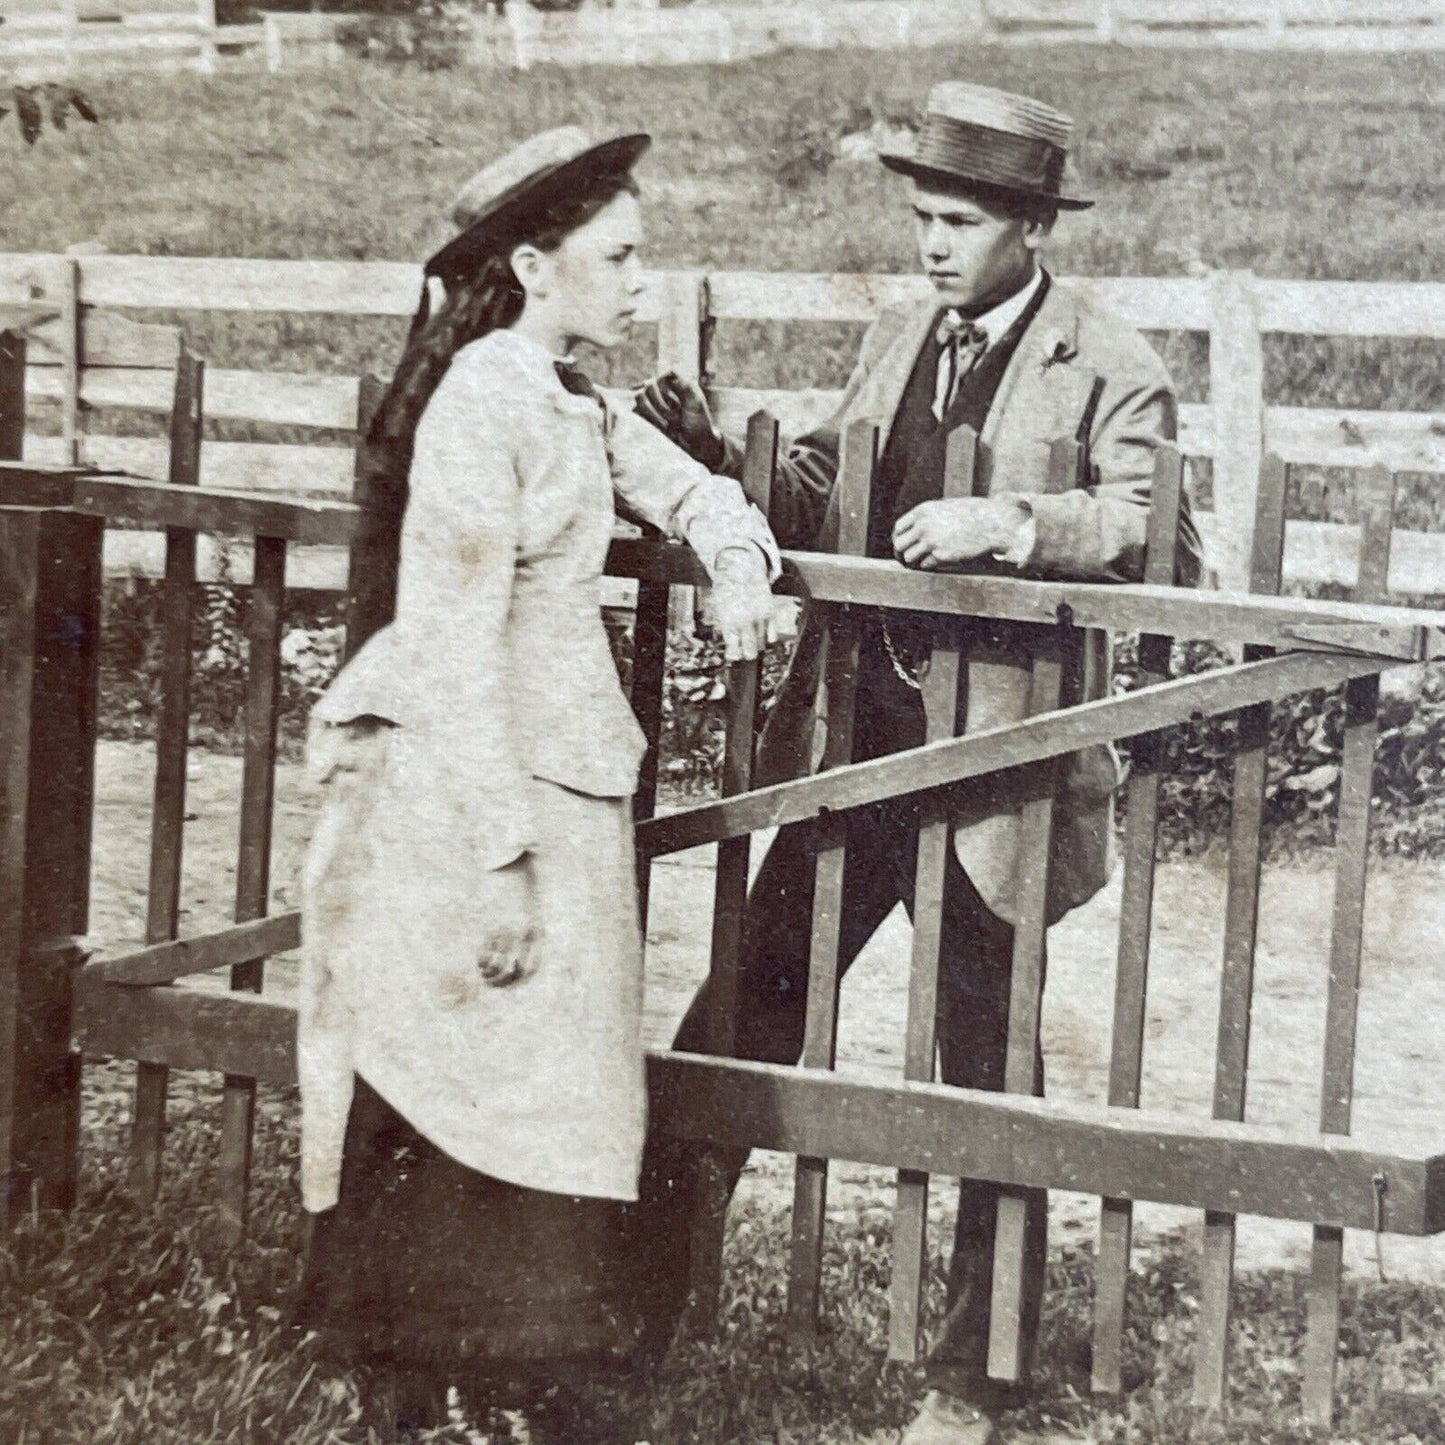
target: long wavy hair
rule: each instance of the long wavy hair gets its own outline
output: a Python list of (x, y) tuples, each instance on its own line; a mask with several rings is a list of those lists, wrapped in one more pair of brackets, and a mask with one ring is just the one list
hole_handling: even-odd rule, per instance
[(629, 171), (597, 176), (587, 188), (557, 200), (508, 227), (464, 274), (441, 278), (445, 297), (433, 313), (425, 296), (414, 319), (400, 361), (368, 424), (358, 459), (358, 495), (361, 511), (353, 552), (348, 623), (348, 654), (394, 615), (401, 532), (417, 424), (460, 349), (494, 330), (510, 326), (521, 315), (526, 296), (509, 263), (516, 246), (528, 244), (545, 253), (555, 251), (566, 237), (592, 219), (621, 194), (640, 193)]

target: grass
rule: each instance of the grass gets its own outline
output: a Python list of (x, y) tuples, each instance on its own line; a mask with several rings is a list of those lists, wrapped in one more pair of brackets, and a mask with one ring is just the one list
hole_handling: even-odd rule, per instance
[[(96, 81), (103, 126), (47, 135), (31, 153), (0, 132), (7, 249), (58, 250), (80, 241), (146, 254), (418, 259), (442, 239), (445, 201), (479, 161), (541, 125), (645, 126), (658, 140), (645, 169), (653, 264), (777, 270), (903, 271), (914, 265), (895, 186), (877, 166), (816, 163), (842, 133), (914, 111), (932, 81), (959, 75), (1025, 90), (1064, 104), (1081, 118), (1078, 186), (1101, 203), (1060, 230), (1054, 264), (1073, 273), (1174, 274), (1211, 266), (1251, 267), (1264, 276), (1445, 281), (1433, 239), (1443, 221), (1441, 57), (1172, 53), (1063, 48), (784, 56), (719, 69), (498, 73), (347, 66), (301, 75)], [(367, 1438), (361, 1381), (335, 1373), (285, 1323), (300, 1247), (293, 1099), (263, 1096), (250, 1238), (235, 1252), (219, 1244), (213, 1201), (214, 1096), (195, 1081), (177, 1087), (165, 1193), (154, 1215), (135, 1209), (120, 1186), (128, 1093), (123, 1069), (89, 1071), (84, 1204), (71, 1219), (23, 1219), (0, 1255), (0, 1444), (170, 1445), (359, 1442)], [(722, 1339), (676, 1350), (651, 1395), (653, 1445), (772, 1441), (792, 1445), (880, 1445), (907, 1416), (919, 1380), (883, 1359), (889, 1216), (879, 1202), (829, 1242), (829, 1330), (822, 1349), (798, 1354), (782, 1338), (783, 1217), (756, 1207), (734, 1221)], [(1170, 1445), (1186, 1438), (1195, 1269), (1179, 1244), (1162, 1243), (1141, 1264), (1128, 1347), (1132, 1388), (1120, 1404), (1090, 1403), (1079, 1359), (1088, 1334), (1090, 1262), (1086, 1251), (1055, 1258), (1039, 1404), (1020, 1427), (1057, 1425), (1099, 1441)], [(1353, 1281), (1347, 1292), (1339, 1441), (1445, 1441), (1445, 1296), (1427, 1288)], [(1268, 398), (1282, 403), (1445, 410), (1439, 344), (1299, 339), (1269, 344)], [(1232, 1415), (1217, 1439), (1277, 1445), (1309, 1438), (1296, 1423), (1302, 1306), (1297, 1279), (1269, 1272), (1239, 1282)], [(195, 344), (216, 363), (349, 372), (392, 364), (401, 326), (383, 322), (208, 315), (186, 319)], [(717, 375), (736, 384), (825, 385), (841, 382), (857, 339), (854, 329), (733, 326), (718, 335)], [(1203, 395), (1201, 340), (1173, 337), (1165, 348), (1188, 399)], [(1422, 478), (1406, 491), (1405, 525), (1441, 526), (1440, 487)], [(602, 1397), (578, 1404), (578, 1445), (617, 1404)], [(617, 361), (613, 375), (646, 372), (645, 338)], [(1348, 489), (1332, 488), (1318, 515), (1349, 516)]]
[[(357, 1445), (385, 1438), (368, 1415), (366, 1382), (326, 1363), (313, 1337), (301, 1338), (286, 1322), (303, 1236), (296, 1194), (295, 1102), (285, 1092), (263, 1091), (249, 1238), (235, 1251), (220, 1242), (212, 1203), (217, 1091), (190, 1076), (177, 1080), (164, 1193), (154, 1214), (134, 1206), (121, 1187), (128, 1070), (109, 1065), (89, 1072), (87, 1092), (87, 1153), (82, 1207), (73, 1217), (22, 1217), (0, 1257), (0, 1440), (31, 1445)], [(559, 1405), (566, 1438), (583, 1445), (604, 1439), (609, 1421), (642, 1416), (652, 1445), (881, 1445), (908, 1416), (921, 1387), (917, 1370), (885, 1361), (890, 1218), (882, 1200), (829, 1237), (826, 1254), (826, 1325), (818, 1347), (800, 1350), (784, 1331), (785, 1214), (755, 1204), (734, 1212), (718, 1337), (676, 1344), (657, 1377), (635, 1393), (582, 1392)], [(1176, 1445), (1187, 1439), (1291, 1445), (1314, 1438), (1297, 1422), (1299, 1348), (1303, 1330), (1302, 1280), (1276, 1271), (1245, 1276), (1236, 1289), (1237, 1336), (1228, 1424), (1201, 1430), (1187, 1409), (1196, 1300), (1195, 1266), (1178, 1241), (1165, 1238), (1138, 1251), (1125, 1356), (1127, 1394), (1111, 1402), (1090, 1399), (1085, 1361), (1090, 1326), (1091, 1260), (1088, 1250), (1067, 1250), (1053, 1259), (1035, 1404), (1009, 1421), (1012, 1430), (1123, 1445)], [(1346, 1291), (1337, 1440), (1378, 1444), (1445, 1439), (1445, 1299), (1437, 1289), (1354, 1281)], [(934, 1254), (927, 1298), (931, 1315), (941, 1304), (942, 1260)]]
[[(650, 209), (649, 259), (656, 265), (791, 271), (910, 271), (916, 264), (897, 181), (872, 162), (827, 164), (838, 138), (875, 120), (915, 115), (930, 83), (956, 75), (1023, 89), (1065, 105), (1079, 117), (1077, 186), (1100, 204), (1062, 224), (1051, 253), (1058, 270), (1083, 274), (1175, 275), (1208, 267), (1250, 267), (1263, 276), (1424, 281), (1445, 279), (1433, 238), (1445, 220), (1445, 186), (1433, 161), (1445, 140), (1445, 117), (1433, 101), (1445, 71), (1441, 56), (1166, 52), (1064, 47), (1025, 50), (978, 48), (907, 52), (778, 54), (734, 66), (486, 72), (350, 63), (332, 69), (271, 76), (99, 78), (91, 86), (104, 123), (46, 135), (32, 152), (0, 135), (0, 188), (6, 195), (5, 246), (50, 251), (85, 241), (122, 253), (417, 260), (445, 238), (448, 198), (478, 164), (536, 128), (575, 120), (596, 130), (642, 126), (657, 138), (642, 171)], [(1436, 342), (1269, 338), (1266, 395), (1280, 404), (1445, 410), (1442, 347)], [(184, 318), (194, 344), (216, 365), (331, 371), (390, 370), (403, 332), (401, 321), (212, 314)], [(718, 329), (714, 374), (733, 385), (840, 386), (856, 352), (857, 328), (731, 323)], [(1206, 394), (1204, 338), (1177, 334), (1160, 341), (1186, 400)], [(1402, 524), (1434, 530), (1445, 516), (1437, 483), (1417, 478), (1402, 489)], [(613, 379), (637, 380), (651, 370), (650, 337), (594, 368)], [(1352, 519), (1350, 487), (1298, 499), (1297, 514)], [(217, 435), (272, 435), (231, 426)]]

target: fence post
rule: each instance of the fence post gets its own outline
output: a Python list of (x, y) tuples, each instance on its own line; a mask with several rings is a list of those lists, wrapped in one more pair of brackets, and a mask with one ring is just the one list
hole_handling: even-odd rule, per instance
[(77, 56), (76, 45), (79, 34), (79, 0), (60, 0), (61, 20), (61, 31), (63, 47), (63, 65), (66, 76), (72, 75), (77, 67)]
[[(699, 384), (705, 384), (711, 328), (709, 316), (710, 305), (706, 277), (692, 273), (667, 273), (662, 277), (657, 345), (658, 372), (672, 371)], [(672, 588), (668, 624), (673, 627), (688, 627), (694, 603), (693, 588), (680, 586)]]
[(1211, 279), (1209, 368), (1211, 405), (1215, 431), (1213, 490), (1216, 521), (1216, 563), (1222, 587), (1247, 591), (1258, 482), (1264, 447), (1264, 367), (1263, 346), (1254, 274), (1249, 271), (1215, 272)]
[(1285, 34), (1286, 24), (1282, 0), (1272, 0), (1264, 17), (1264, 27), (1266, 35), (1272, 40), (1280, 40)]
[(263, 45), (265, 66), (268, 73), (276, 73), (282, 70), (284, 63), (284, 46), (279, 22), (275, 14), (265, 13), (262, 23)]
[(80, 395), (81, 339), (80, 260), (73, 256), (61, 256), (56, 259), (57, 273), (57, 291), (62, 333), (62, 367), (61, 429), (64, 464), (73, 465), (79, 463), (81, 446), (81, 402)]
[(23, 456), (26, 409), (25, 386), (27, 347), (24, 334), (13, 331), (2, 331), (0, 335), (0, 460), (19, 461)]
[(1112, 0), (1099, 0), (1096, 22), (1096, 34), (1099, 41), (1105, 43), (1111, 43), (1115, 37), (1115, 18)]
[(196, 68), (200, 74), (213, 75), (217, 67), (217, 51), (216, 40), (217, 18), (215, 0), (196, 0), (199, 49)]
[(69, 1208), (75, 1202), (79, 1148), (80, 1056), (72, 1040), (74, 971), (84, 957), (76, 941), (87, 929), (98, 677), (102, 520), (60, 510), (0, 507), (0, 847), (0, 1221), (29, 1208)]

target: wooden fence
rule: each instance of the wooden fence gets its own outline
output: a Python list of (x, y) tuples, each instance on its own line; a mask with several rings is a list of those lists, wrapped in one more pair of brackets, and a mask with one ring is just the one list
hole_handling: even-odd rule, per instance
[[(1440, 0), (834, 0), (831, 4), (802, 7), (795, 4), (699, 4), (667, 9), (591, 6), (577, 12), (540, 13), (523, 4), (509, 5), (505, 16), (477, 13), (471, 57), (476, 63), (527, 69), (535, 65), (646, 65), (727, 63), (784, 49), (880, 49), (990, 43), (1018, 45), (1097, 43), (1134, 46), (1403, 51), (1445, 48), (1445, 4)], [(270, 70), (336, 57), (335, 31), (344, 16), (291, 17), (267, 16), (263, 51)]]
[[(478, 5), (470, 54), (474, 63), (527, 69), (534, 65), (723, 64), (783, 49), (930, 47), (971, 43), (1101, 43), (1143, 46), (1216, 46), (1344, 50), (1421, 50), (1445, 47), (1445, 0), (835, 0), (830, 4), (698, 4), (668, 9), (592, 6), (571, 13), (542, 13), (518, 0), (499, 16)], [(144, 69), (288, 68), (334, 63), (342, 53), (337, 32), (354, 17), (327, 13), (264, 12), (259, 22), (216, 27), (214, 0), (0, 0), (0, 65), (21, 80), (45, 80), (87, 72)]]
[[(1181, 445), (1186, 457), (1211, 464), (1213, 509), (1202, 517), (1212, 562), (1226, 585), (1244, 586), (1261, 456), (1268, 449), (1289, 463), (1362, 472), (1380, 464), (1396, 472), (1445, 474), (1445, 425), (1434, 413), (1272, 405), (1265, 400), (1265, 340), (1276, 335), (1445, 339), (1445, 285), (1287, 281), (1222, 271), (1206, 278), (1088, 278), (1071, 282), (1145, 331), (1207, 333), (1209, 341), (1208, 395), (1181, 408)], [(174, 334), (137, 329), (131, 317), (137, 310), (406, 317), (417, 304), (420, 270), (410, 264), (0, 254), (0, 325), (24, 328), (31, 338), (26, 388), (32, 403), (58, 413), (55, 434), (26, 437), (27, 460), (78, 461), (163, 476), (168, 458), (164, 439), (115, 434), (138, 413), (169, 413), (178, 342)], [(351, 452), (333, 438), (357, 424), (358, 379), (347, 375), (212, 368), (207, 377), (207, 416), (286, 430), (287, 440), (205, 441), (200, 462), (200, 484), (344, 499), (351, 486)], [(715, 327), (763, 319), (793, 323), (866, 322), (884, 305), (926, 294), (922, 277), (672, 272), (652, 276), (641, 317), (658, 325), (657, 366), (709, 376)], [(1337, 522), (1291, 521), (1283, 574), (1289, 583), (1354, 585), (1357, 529)], [(838, 394), (825, 388), (791, 392), (740, 388), (710, 374), (722, 420), (732, 430), (763, 406), (793, 435), (828, 413)], [(1398, 594), (1445, 595), (1445, 535), (1401, 531), (1393, 542), (1390, 586)], [(106, 542), (107, 571), (157, 577), (163, 568), (160, 537), (114, 531)], [(344, 551), (315, 546), (292, 559), (293, 586), (337, 589), (345, 584)], [(200, 558), (202, 576), (249, 576), (248, 548), (208, 543)]]
[[(1348, 1135), (1379, 672), (1445, 651), (1445, 614), (1388, 607), (1394, 476), (1374, 469), (1357, 541), (1355, 604), (1279, 599), (1289, 468), (1274, 456), (1261, 465), (1247, 595), (1172, 589), (1183, 457), (1166, 446), (1156, 468), (1145, 586), (1113, 586), (915, 573), (861, 556), (878, 430), (860, 423), (844, 438), (840, 555), (787, 554), (786, 583), (826, 609), (832, 634), (828, 717), (833, 767), (813, 778), (749, 789), (760, 663), (728, 671), (728, 765), (723, 798), (653, 817), (669, 590), (701, 578), (686, 548), (645, 540), (614, 544), (609, 569), (639, 584), (631, 699), (651, 744), (637, 807), (644, 918), (650, 860), (711, 842), (719, 846), (710, 962), (723, 981), (735, 971), (751, 832), (789, 822), (816, 828), (819, 856), (802, 1069), (662, 1053), (649, 1061), (655, 1123), (682, 1137), (781, 1150), (797, 1155), (788, 1312), (796, 1335), (811, 1339), (823, 1308), (821, 1265), (830, 1159), (867, 1161), (898, 1169), (890, 1353), (903, 1360), (918, 1355), (930, 1176), (967, 1174), (1001, 1183), (989, 1372), (1012, 1379), (1019, 1367), (1025, 1189), (1066, 1187), (1102, 1198), (1093, 1362), (1096, 1388), (1118, 1390), (1134, 1200), (1157, 1200), (1206, 1210), (1194, 1400), (1210, 1411), (1225, 1405), (1235, 1221), (1244, 1212), (1315, 1224), (1301, 1408), (1317, 1424), (1332, 1417), (1345, 1227), (1428, 1235), (1445, 1231), (1445, 1154), (1378, 1148)], [(82, 1054), (138, 1061), (132, 1186), (153, 1201), (163, 1165), (168, 1070), (197, 1068), (224, 1075), (219, 1185), (223, 1216), (237, 1233), (244, 1227), (258, 1082), (295, 1083), (295, 1012), (261, 994), (265, 958), (298, 945), (298, 915), (267, 916), (282, 628), (291, 545), (349, 546), (357, 520), (351, 504), (199, 487), (206, 373), (182, 348), (173, 373), (166, 483), (67, 469), (0, 466), (0, 927), (0, 1165), (8, 1207), (74, 1204)], [(1348, 704), (1319, 1135), (1243, 1123), (1271, 702), (1320, 686), (1345, 686)], [(1213, 1120), (1138, 1110), (1163, 739), (1168, 728), (1225, 711), (1239, 716)], [(1143, 738), (1130, 786), (1109, 1105), (1063, 1105), (1029, 1097), (1039, 1025), (1055, 767), (1074, 750), (1123, 737)], [(79, 941), (87, 922), (104, 529), (140, 523), (166, 531), (163, 663), (145, 948), (86, 962)], [(998, 773), (1027, 778), (1005, 1093), (965, 1091), (933, 1083), (947, 788)], [(200, 534), (243, 535), (254, 548), (234, 927), (178, 941), (196, 544)], [(905, 1081), (889, 1086), (834, 1074), (845, 813), (901, 795), (921, 795), (927, 824), (920, 830)], [(959, 736), (960, 634), (940, 634), (925, 687), (930, 741), (922, 748), (854, 765), (848, 756), (860, 626), (875, 608), (990, 618), (1032, 654), (1031, 716), (1017, 724)], [(1083, 704), (1072, 689), (1082, 628), (1140, 632), (1148, 686)], [(1215, 673), (1164, 680), (1173, 637), (1244, 643), (1245, 661)], [(745, 484), (761, 506), (769, 502), (778, 446), (777, 422), (763, 412), (751, 418)], [(0, 356), (1, 446), (20, 440), (25, 358), (13, 343)], [(948, 490), (970, 490), (977, 440), (963, 428), (949, 446)], [(150, 360), (175, 338), (138, 329), (110, 336), (111, 352)], [(1083, 475), (1078, 443), (1060, 441), (1048, 460), (1057, 483)], [(226, 995), (164, 986), (221, 967), (231, 971)], [(695, 1285), (705, 1305), (718, 1284), (717, 1249), (698, 1251)], [(377, 624), (355, 590), (352, 641)]]
[(214, 0), (0, 0), (0, 68), (7, 77), (22, 83), (51, 80), (101, 70), (188, 68), (211, 74), (217, 66), (219, 40)]

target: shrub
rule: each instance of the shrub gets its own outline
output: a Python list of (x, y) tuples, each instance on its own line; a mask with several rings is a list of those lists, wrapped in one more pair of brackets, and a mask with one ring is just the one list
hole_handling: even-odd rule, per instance
[[(1400, 670), (1384, 675), (1374, 790), (1374, 841), (1382, 851), (1415, 856), (1445, 855), (1445, 664)], [(1291, 846), (1321, 846), (1333, 841), (1343, 727), (1343, 692), (1318, 690), (1282, 702), (1273, 708), (1265, 824)], [(684, 629), (669, 634), (663, 707), (662, 778), (667, 791), (686, 794), (712, 791), (719, 782), (727, 710), (720, 645)], [(1164, 847), (1171, 852), (1197, 852), (1227, 834), (1237, 716), (1202, 718), (1171, 731), (1161, 810)], [(159, 699), (159, 587), (109, 585), (102, 660), (102, 729), (106, 736), (132, 738), (150, 735)], [(192, 733), (199, 743), (233, 749), (240, 743), (246, 670), (247, 589), (215, 585), (198, 587), (193, 638)], [(344, 638), (339, 598), (326, 593), (292, 596), (281, 643), (283, 681), (282, 746), (296, 756), (307, 712), (339, 666)], [(1170, 670), (1177, 677), (1221, 667), (1227, 655), (1207, 642), (1175, 646)], [(1125, 637), (1116, 648), (1116, 688), (1127, 691), (1142, 684), (1133, 640)], [(621, 619), (611, 618), (609, 630), (623, 683), (631, 677), (631, 634)], [(761, 706), (769, 708), (786, 664), (786, 649), (774, 648), (765, 663)]]
[(336, 38), (343, 49), (359, 58), (390, 63), (414, 63), (431, 72), (456, 68), (469, 61), (473, 45), (472, 7), (447, 0), (428, 0), (414, 7), (383, 10), (379, 13), (362, 15), (340, 27)]

